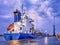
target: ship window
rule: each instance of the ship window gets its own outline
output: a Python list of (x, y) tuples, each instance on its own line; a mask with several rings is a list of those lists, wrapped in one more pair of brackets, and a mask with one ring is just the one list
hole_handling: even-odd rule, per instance
[(20, 30), (22, 30), (22, 27), (20, 27)]
[(15, 29), (11, 30), (14, 31), (14, 30)]

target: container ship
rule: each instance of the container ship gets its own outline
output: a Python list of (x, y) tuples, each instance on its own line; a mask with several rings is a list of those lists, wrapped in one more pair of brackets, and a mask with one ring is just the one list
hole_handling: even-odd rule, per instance
[(20, 12), (17, 8), (15, 12), (14, 10), (14, 22), (7, 27), (7, 33), (4, 34), (5, 41), (6, 40), (16, 40), (23, 39), (32, 38), (36, 38), (38, 36), (33, 33), (35, 33), (34, 24), (33, 22), (35, 21), (33, 20), (26, 15), (25, 16), (25, 12), (22, 7), (22, 12)]

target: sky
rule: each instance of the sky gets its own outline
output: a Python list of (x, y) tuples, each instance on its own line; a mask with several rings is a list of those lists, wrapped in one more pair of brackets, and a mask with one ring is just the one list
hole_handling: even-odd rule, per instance
[(0, 0), (0, 34), (6, 33), (7, 32), (7, 28), (9, 24), (13, 23), (14, 17), (13, 19), (14, 15), (13, 13), (16, 9), (21, 10), (21, 5), (24, 4), (24, 8), (26, 15), (34, 20), (35, 28), (35, 30), (40, 31), (41, 29), (44, 33), (46, 31), (50, 34), (52, 34), (53, 30), (53, 18), (55, 15), (55, 20), (56, 30), (56, 34), (59, 33), (60, 33), (60, 0)]

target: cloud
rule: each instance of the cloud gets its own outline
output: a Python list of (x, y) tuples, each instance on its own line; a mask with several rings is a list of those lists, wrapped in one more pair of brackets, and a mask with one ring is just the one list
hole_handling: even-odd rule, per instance
[(32, 4), (38, 4), (36, 3), (40, 0), (30, 0), (28, 1)]
[[(34, 20), (39, 19), (38, 23), (41, 20), (44, 19), (43, 17), (47, 16), (47, 17), (50, 17), (51, 18), (52, 17), (52, 14), (51, 13), (53, 12), (51, 11), (52, 9), (50, 7), (48, 7), (50, 3), (50, 0), (26, 0), (26, 1), (31, 3), (31, 6), (29, 7), (29, 10), (27, 11), (28, 12), (28, 16)], [(7, 12), (11, 12), (12, 13), (17, 8), (17, 9), (21, 10), (20, 6), (21, 7), (21, 4), (24, 2), (22, 0), (13, 0), (11, 1), (11, 0), (9, 0), (7, 1), (7, 0), (2, 1), (4, 4), (3, 5), (5, 5), (10, 8), (7, 9), (8, 11), (5, 10), (4, 12), (6, 11), (6, 16), (1, 16), (2, 18), (12, 18), (13, 16), (9, 13), (9, 15), (11, 15), (11, 16), (8, 16), (8, 13)], [(41, 14), (42, 11), (44, 13), (43, 16)], [(34, 4), (33, 6), (32, 4)], [(13, 7), (12, 9), (11, 7)], [(27, 8), (28, 6), (26, 7)], [(9, 9), (11, 9), (9, 10)], [(2, 9), (3, 10), (3, 9)], [(3, 11), (2, 12), (3, 12)]]
[(36, 8), (31, 7), (33, 8), (29, 8), (31, 9), (27, 12), (27, 16), (34, 20), (35, 29), (36, 28), (40, 28), (49, 21), (46, 20), (46, 19), (38, 15), (40, 14), (34, 9)]
[[(51, 26), (52, 23), (51, 23), (51, 20), (52, 20), (54, 14), (55, 15), (55, 13), (56, 13), (56, 16), (57, 14), (60, 14), (60, 11), (59, 10), (60, 10), (60, 8), (59, 8), (60, 6), (59, 5), (60, 5), (60, 2), (59, 5), (57, 3), (53, 3), (54, 2), (54, 0), (53, 1), (52, 0), (23, 0), (23, 1), (22, 0), (0, 0), (0, 18), (8, 19), (8, 18), (10, 19), (13, 18), (13, 13), (16, 9), (21, 10), (21, 5), (22, 5), (22, 2), (24, 4), (24, 7), (25, 7), (27, 14), (28, 17), (32, 18), (35, 21), (34, 24), (35, 24), (36, 28), (39, 28), (40, 29), (41, 27), (45, 28), (46, 27), (48, 29), (47, 27)], [(52, 1), (52, 4), (51, 4), (51, 1)], [(55, 10), (56, 12), (53, 11)], [(52, 30), (51, 28), (50, 30)], [(26, 5), (25, 5), (26, 4)], [(58, 6), (57, 6), (58, 5)], [(58, 7), (58, 8), (57, 7)], [(58, 9), (58, 10), (57, 10)], [(51, 20), (50, 19), (51, 19)], [(4, 21), (3, 21), (4, 22)], [(45, 27), (44, 27), (45, 26)], [(45, 30), (45, 29), (44, 29)]]
[(60, 16), (60, 1), (58, 0), (54, 0), (56, 1), (51, 1), (51, 6), (53, 9), (53, 13), (54, 15), (52, 16), (60, 17), (59, 14)]
[(53, 20), (53, 8), (49, 5), (51, 5), (50, 1), (51, 3), (51, 0), (45, 0), (44, 2), (40, 1), (42, 2), (38, 5), (40, 5), (38, 9), (38, 11), (40, 14), (40, 16), (44, 17), (46, 19)]
[(33, 20), (37, 20), (36, 19), (38, 15), (38, 14), (34, 9), (30, 9), (28, 12), (28, 17), (32, 18)]
[(17, 9), (21, 10), (20, 9), (22, 8), (20, 8), (22, 3), (21, 0), (0, 0), (0, 18), (7, 18), (5, 19), (9, 18), (13, 18), (13, 12)]
[(0, 18), (6, 19), (11, 18), (13, 18), (13, 16), (9, 14), (8, 15), (0, 16)]
[[(45, 1), (40, 0), (39, 3), (38, 1), (35, 2), (34, 3), (30, 2), (31, 4), (29, 8), (29, 10), (27, 10), (27, 15), (35, 21), (34, 24), (35, 24), (35, 28), (40, 28), (38, 29), (42, 28), (46, 29), (45, 28), (47, 29), (47, 27), (44, 28), (44, 26), (48, 26), (49, 29), (51, 28), (49, 28), (52, 24), (53, 16), (52, 17), (53, 13), (53, 8), (50, 7), (50, 4), (51, 0), (43, 0)], [(37, 2), (38, 2), (37, 4), (36, 2)], [(49, 27), (48, 25), (49, 23)], [(32, 1), (33, 1), (34, 0), (32, 0)], [(32, 4), (33, 4), (33, 5), (32, 6)]]

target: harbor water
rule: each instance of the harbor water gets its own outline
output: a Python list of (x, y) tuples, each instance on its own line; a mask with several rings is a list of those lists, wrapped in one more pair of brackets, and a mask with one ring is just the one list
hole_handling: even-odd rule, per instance
[(0, 45), (60, 45), (60, 39), (55, 37), (41, 37), (34, 39), (26, 39), (16, 40), (6, 41), (3, 36), (0, 36)]

